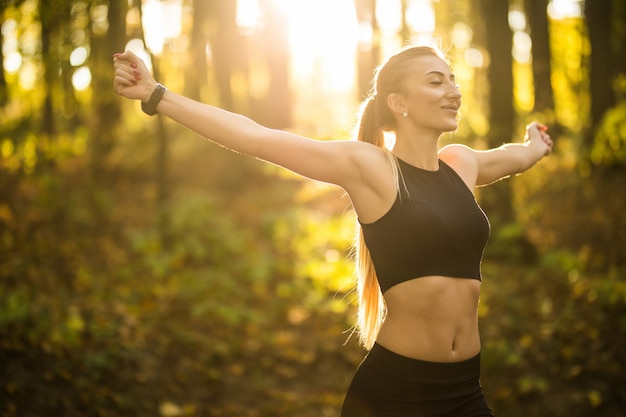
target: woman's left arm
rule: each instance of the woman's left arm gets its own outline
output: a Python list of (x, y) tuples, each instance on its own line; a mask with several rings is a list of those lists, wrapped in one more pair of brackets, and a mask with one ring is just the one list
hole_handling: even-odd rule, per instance
[(468, 186), (476, 186), (487, 185), (506, 177), (526, 171), (540, 160), (551, 152), (553, 143), (547, 131), (547, 126), (533, 122), (526, 127), (526, 135), (523, 143), (508, 143), (496, 148), (484, 151), (472, 150), (466, 147), (457, 145), (449, 145), (441, 150), (441, 156), (446, 162), (450, 161), (459, 174), (468, 182)]

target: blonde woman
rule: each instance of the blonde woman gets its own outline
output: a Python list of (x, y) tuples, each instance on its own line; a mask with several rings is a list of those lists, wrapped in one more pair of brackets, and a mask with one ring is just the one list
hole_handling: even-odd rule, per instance
[[(480, 387), (480, 343), (477, 315), (481, 278), (480, 264), (489, 233), (489, 222), (473, 196), (474, 188), (526, 170), (551, 151), (552, 142), (544, 126), (535, 122), (528, 125), (525, 141), (483, 151), (456, 144), (439, 149), (438, 140), (442, 133), (456, 131), (461, 95), (450, 66), (440, 51), (423, 45), (402, 49), (376, 70), (372, 93), (363, 104), (355, 141), (319, 141), (264, 127), (243, 116), (197, 102), (170, 91), (155, 81), (142, 61), (130, 51), (114, 55), (114, 91), (127, 98), (141, 100), (144, 111), (149, 114), (161, 113), (212, 141), (235, 151), (278, 165), (309, 178), (337, 185), (347, 192), (358, 218), (361, 238), (356, 244), (359, 304), (358, 330), (361, 341), (369, 352), (357, 371), (348, 390), (341, 413), (342, 417), (423, 416), (475, 417), (492, 416)], [(395, 143), (390, 151), (384, 147), (383, 132), (395, 133)]]

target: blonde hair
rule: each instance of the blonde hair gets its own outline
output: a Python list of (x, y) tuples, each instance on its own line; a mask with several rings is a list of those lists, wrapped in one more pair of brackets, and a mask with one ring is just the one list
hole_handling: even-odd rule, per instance
[[(417, 57), (435, 55), (447, 62), (440, 50), (427, 46), (412, 46), (404, 49), (391, 57), (375, 71), (374, 84), (369, 96), (362, 104), (355, 134), (356, 140), (374, 144), (385, 151), (400, 194), (400, 181), (404, 182), (398, 164), (398, 160), (386, 146), (384, 133), (396, 131), (396, 121), (386, 102), (388, 95), (393, 93), (402, 92), (404, 88), (404, 83), (411, 70), (410, 61)], [(365, 242), (362, 229), (357, 219), (357, 232), (355, 238), (353, 252), (355, 257), (358, 301), (358, 311), (356, 327), (361, 344), (368, 350), (372, 348), (386, 315), (386, 306), (380, 287), (371, 256)]]

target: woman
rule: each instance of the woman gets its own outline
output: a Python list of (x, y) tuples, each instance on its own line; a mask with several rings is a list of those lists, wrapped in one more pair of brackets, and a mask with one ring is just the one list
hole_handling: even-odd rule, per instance
[[(449, 65), (440, 52), (430, 47), (407, 47), (393, 56), (377, 70), (371, 95), (362, 106), (356, 141), (318, 141), (261, 126), (246, 117), (196, 102), (167, 90), (152, 78), (143, 62), (129, 51), (114, 56), (115, 91), (126, 98), (141, 100), (143, 110), (152, 115), (157, 111), (222, 146), (279, 165), (306, 177), (340, 186), (347, 192), (357, 215), (361, 233), (357, 248), (359, 307), (358, 328), (361, 341), (369, 352), (353, 378), (342, 409), (342, 417), (423, 416), (478, 417), (492, 415), (482, 393), (479, 380), (481, 350), (477, 319), (477, 308), (481, 283), (480, 264), (490, 225), (471, 192), (474, 188), (526, 170), (551, 151), (552, 143), (544, 125), (534, 122), (528, 125), (525, 143), (509, 144), (487, 151), (478, 151), (462, 145), (448, 145), (439, 151), (438, 140), (443, 133), (456, 130), (461, 94)], [(395, 141), (391, 150), (385, 149), (383, 132), (395, 133)]]

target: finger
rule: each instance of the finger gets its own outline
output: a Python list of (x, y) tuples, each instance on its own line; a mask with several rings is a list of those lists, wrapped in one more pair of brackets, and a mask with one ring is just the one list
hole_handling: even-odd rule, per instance
[(136, 80), (137, 78), (133, 72), (132, 74), (132, 72), (122, 68), (118, 68), (115, 72), (115, 76), (117, 79), (117, 77), (128, 80)]
[(540, 131), (540, 132), (544, 132), (548, 130), (548, 128), (547, 126), (536, 121), (534, 121), (532, 122), (526, 126), (527, 130), (534, 129), (536, 129)]
[(134, 79), (139, 80), (150, 77), (150, 73), (144, 65), (137, 65), (132, 63), (124, 62), (117, 62), (113, 65), (116, 69), (121, 71), (129, 77)]
[(124, 52), (114, 55), (114, 57), (122, 60), (126, 60), (130, 62), (136, 63), (142, 60), (130, 50), (125, 50)]
[(549, 139), (547, 143), (546, 141), (547, 149), (547, 150), (545, 154), (548, 155), (552, 152), (553, 146), (553, 142), (550, 140)]
[(117, 86), (131, 86), (136, 85), (136, 81), (132, 79), (128, 79), (123, 77), (117, 76), (115, 76), (114, 81), (114, 85)]
[(114, 65), (113, 65), (115, 69), (123, 69), (129, 72), (132, 72), (132, 70), (137, 68), (137, 65), (132, 63), (129, 61), (116, 58), (115, 60), (114, 58)]
[(131, 71), (136, 70), (140, 73), (144, 73), (148, 74), (148, 70), (142, 60), (130, 51), (122, 53), (114, 54), (113, 59), (115, 69), (116, 68), (127, 68), (127, 71)]

